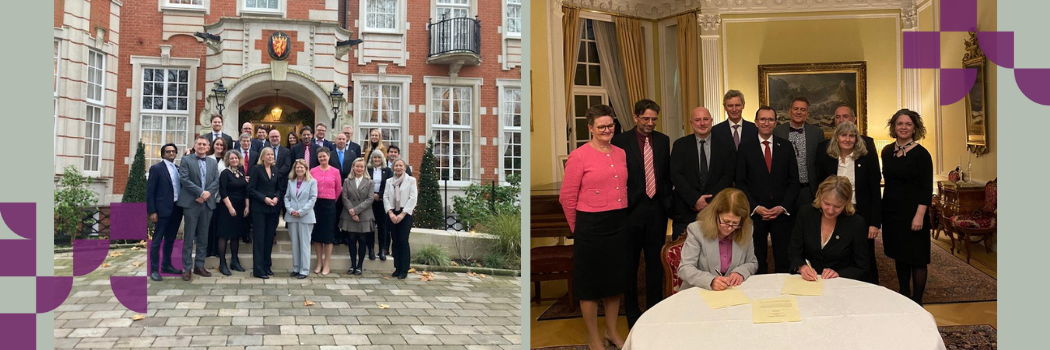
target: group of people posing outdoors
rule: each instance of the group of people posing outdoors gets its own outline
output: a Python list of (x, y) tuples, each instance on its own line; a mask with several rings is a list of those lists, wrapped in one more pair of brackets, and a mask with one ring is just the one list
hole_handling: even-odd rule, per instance
[[(289, 277), (304, 279), (310, 274), (312, 250), (316, 255), (314, 274), (328, 275), (335, 244), (347, 244), (352, 265), (346, 274), (362, 275), (365, 257), (375, 261), (377, 242), (379, 259), (393, 258), (395, 267), (391, 277), (406, 278), (410, 263), (409, 238), (417, 196), (416, 182), (407, 161), (400, 157), (400, 148), (383, 142), (380, 130), (372, 130), (363, 146), (351, 141), (354, 129), (347, 125), (331, 141), (326, 138), (327, 125), (304, 126), (298, 134), (288, 133), (288, 143), (281, 144), (281, 132), (245, 123), (237, 140), (222, 132), (223, 118), (216, 115), (211, 118), (211, 131), (197, 136), (176, 166), (175, 160), (179, 153), (177, 145), (170, 143), (160, 147), (162, 160), (150, 167), (147, 185), (147, 211), (154, 228), (150, 250), (149, 278), (155, 281), (163, 280), (159, 272), (181, 274), (183, 281), (190, 281), (193, 274), (210, 277), (204, 266), (206, 256), (218, 256), (219, 272), (226, 276), (246, 271), (239, 258), (239, 242), (252, 244), (251, 276), (268, 280), (273, 275), (272, 256), (279, 219), (283, 217), (288, 229), (292, 248), (292, 269)], [(184, 230), (181, 269), (174, 267), (171, 256), (180, 222)]]
[[(777, 112), (769, 106), (759, 106), (753, 122), (743, 120), (744, 95), (733, 89), (724, 95), (723, 106), (729, 119), (715, 125), (708, 109), (696, 107), (689, 118), (693, 133), (671, 143), (668, 136), (655, 130), (660, 108), (653, 100), (638, 100), (633, 111), (634, 129), (615, 135), (616, 116), (610, 106), (592, 106), (585, 114), (592, 140), (570, 153), (559, 197), (574, 239), (573, 293), (580, 302), (592, 349), (602, 349), (606, 342), (622, 348), (623, 342), (615, 323), (621, 298), (625, 298), (628, 326), (632, 327), (641, 315), (637, 289), (639, 257), (644, 251), (646, 303), (650, 308), (663, 298), (664, 273), (660, 256), (669, 220), (673, 240), (686, 233), (677, 272), (684, 289), (692, 287), (720, 290), (743, 283), (750, 275), (766, 273), (796, 273), (806, 280), (844, 277), (879, 284), (875, 258), (875, 239), (882, 233), (885, 255), (895, 260), (900, 293), (921, 304), (927, 278), (931, 244), (926, 211), (931, 202), (933, 175), (931, 154), (917, 142), (927, 133), (919, 114), (904, 108), (891, 115), (887, 127), (894, 142), (881, 151), (881, 168), (873, 139), (859, 133), (854, 110), (843, 104), (834, 109), (834, 130), (827, 140), (821, 127), (808, 123), (809, 100), (796, 96), (790, 106), (788, 123), (777, 125)], [(597, 301), (604, 302), (606, 321), (604, 337), (597, 330)], [(767, 266), (767, 241), (771, 240), (773, 266)]]

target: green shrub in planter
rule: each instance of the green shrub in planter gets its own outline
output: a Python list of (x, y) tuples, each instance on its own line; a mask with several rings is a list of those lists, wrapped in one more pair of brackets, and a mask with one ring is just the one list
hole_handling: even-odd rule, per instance
[(521, 243), (521, 213), (517, 210), (506, 212), (498, 209), (497, 213), (492, 214), (481, 217), (477, 228), (479, 232), (487, 233), (496, 236), (497, 238), (493, 253), (499, 254), (504, 257), (508, 264), (519, 264), (513, 269), (520, 269)]
[(484, 267), (498, 269), (505, 269), (520, 270), (520, 266), (516, 266), (515, 261), (512, 261), (511, 258), (499, 252), (490, 252), (483, 257), (481, 261)]
[(520, 175), (512, 174), (506, 178), (509, 185), (503, 186), (497, 186), (493, 189), (492, 183), (478, 184), (472, 184), (464, 189), (464, 196), (456, 196), (452, 198), (454, 211), (459, 215), (459, 221), (472, 230), (483, 221), (484, 217), (497, 213), (507, 214), (516, 212), (520, 214)]
[(435, 266), (451, 266), (451, 261), (447, 251), (441, 246), (433, 244), (425, 244), (422, 248), (417, 250), (413, 255), (412, 260), (413, 263)]
[(87, 224), (84, 219), (85, 215), (97, 206), (97, 196), (88, 188), (90, 179), (82, 174), (74, 166), (70, 165), (65, 168), (59, 184), (59, 188), (54, 191), (54, 224), (55, 236), (66, 235), (72, 240), (82, 231), (82, 227)]

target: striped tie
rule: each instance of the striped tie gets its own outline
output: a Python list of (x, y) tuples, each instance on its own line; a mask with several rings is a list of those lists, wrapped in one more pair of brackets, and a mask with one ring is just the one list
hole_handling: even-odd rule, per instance
[(648, 138), (646, 138), (644, 148), (644, 162), (646, 181), (646, 193), (649, 198), (654, 198), (656, 191), (656, 186), (655, 173), (653, 163), (653, 152)]

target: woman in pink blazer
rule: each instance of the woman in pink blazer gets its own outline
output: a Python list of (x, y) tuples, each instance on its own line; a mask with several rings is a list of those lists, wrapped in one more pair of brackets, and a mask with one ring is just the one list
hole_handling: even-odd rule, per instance
[(597, 305), (599, 300), (603, 301), (605, 309), (606, 330), (604, 340), (621, 349), (623, 341), (617, 331), (617, 317), (620, 300), (628, 285), (628, 254), (629, 238), (625, 230), (627, 201), (627, 168), (625, 151), (610, 143), (614, 134), (614, 112), (610, 106), (600, 105), (589, 108), (586, 114), (588, 128), (592, 137), (590, 141), (572, 152), (567, 161), (564, 178), (559, 197), (574, 239), (573, 250), (573, 282), (574, 298), (579, 300), (585, 323), (588, 330), (588, 345), (593, 349), (604, 349), (603, 339), (598, 333), (597, 322)]

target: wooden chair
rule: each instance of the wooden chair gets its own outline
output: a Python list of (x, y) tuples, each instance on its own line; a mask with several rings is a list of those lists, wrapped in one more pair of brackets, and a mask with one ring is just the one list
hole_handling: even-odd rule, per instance
[(661, 251), (661, 258), (663, 267), (665, 274), (664, 285), (663, 290), (665, 299), (678, 292), (682, 285), (682, 281), (679, 277), (677, 271), (681, 261), (681, 254), (688, 232), (683, 232), (677, 239), (664, 245)]
[[(568, 284), (568, 295), (573, 296), (572, 269), (573, 247), (560, 241), (558, 245), (533, 247), (530, 251), (531, 280), (534, 284), (536, 293), (532, 300), (538, 304), (541, 300), (541, 282), (565, 279)], [(545, 237), (572, 238), (572, 234), (565, 217), (557, 195), (531, 195), (530, 238), (536, 238)], [(573, 302), (574, 307), (578, 304)]]
[[(997, 178), (985, 184), (985, 202), (983, 207), (968, 214), (960, 214), (954, 215), (948, 218), (949, 232), (950, 235), (958, 234), (962, 245), (966, 247), (967, 263), (971, 260), (970, 243), (978, 243), (983, 241), (987, 252), (990, 252), (990, 245), (988, 239), (994, 236), (997, 231)], [(971, 242), (970, 237), (975, 236), (981, 238), (975, 242)]]
[(927, 211), (931, 226), (931, 237), (935, 239), (939, 238), (940, 233), (944, 233), (943, 222), (944, 222), (941, 218), (943, 208), (941, 204), (940, 193), (933, 195), (930, 206)]

